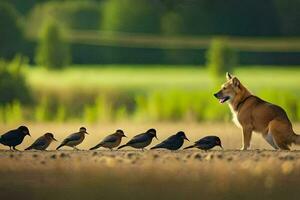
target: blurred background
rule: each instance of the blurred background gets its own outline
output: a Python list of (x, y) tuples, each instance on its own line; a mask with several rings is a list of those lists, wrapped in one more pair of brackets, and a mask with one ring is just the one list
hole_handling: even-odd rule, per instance
[[(300, 132), (300, 0), (0, 0), (0, 135), (23, 124), (29, 127), (32, 137), (27, 137), (17, 149), (24, 149), (45, 132), (53, 132), (58, 142), (53, 142), (49, 148), (53, 151), (68, 134), (76, 131), (84, 125), (90, 133), (78, 149), (88, 149), (97, 144), (103, 137), (121, 127), (128, 137), (123, 139), (122, 144), (135, 135), (152, 127), (157, 129), (159, 141), (153, 140), (152, 146), (180, 130), (184, 131), (191, 142), (184, 142), (184, 148), (207, 134), (220, 136), (224, 150), (239, 149), (242, 143), (240, 130), (231, 122), (231, 114), (227, 105), (221, 105), (213, 96), (223, 82), (227, 71), (236, 75), (253, 93), (284, 108), (295, 126), (295, 130)], [(299, 199), (300, 156), (298, 152), (262, 151), (251, 151), (247, 152), (223, 151), (202, 152), (197, 150), (160, 153), (156, 151), (137, 152), (129, 151), (63, 151), (11, 153), (6, 146), (0, 144), (0, 183), (1, 199), (53, 199), (91, 199), (182, 199), (195, 199), (195, 195), (204, 199), (285, 199)], [(258, 134), (254, 134), (251, 149), (273, 149)]]
[(227, 106), (219, 104), (213, 95), (225, 78), (225, 71), (233, 72), (256, 94), (285, 108), (293, 121), (300, 121), (300, 27), (300, 0), (253, 0), (249, 1), (231, 0), (224, 1), (214, 0), (25, 0), (0, 0), (0, 123), (8, 125), (24, 122), (53, 122), (58, 123), (73, 122), (88, 123), (129, 121), (134, 122), (167, 122), (181, 121), (185, 122), (222, 121), (229, 121), (231, 117)]

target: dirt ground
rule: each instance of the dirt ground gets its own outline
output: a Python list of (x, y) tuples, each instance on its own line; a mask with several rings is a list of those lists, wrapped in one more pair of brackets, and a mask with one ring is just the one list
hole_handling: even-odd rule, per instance
[[(240, 147), (240, 134), (238, 129), (228, 124), (188, 124), (189, 129), (187, 135), (191, 142), (209, 133), (213, 133), (220, 136), (223, 142), (225, 150), (216, 149), (206, 152), (198, 150), (179, 150), (174, 152), (161, 150), (149, 150), (143, 151), (128, 149), (120, 151), (113, 151), (102, 149), (94, 151), (73, 151), (66, 148), (60, 151), (53, 150), (57, 144), (53, 144), (49, 151), (43, 152), (38, 151), (14, 152), (8, 151), (2, 146), (0, 152), (0, 187), (1, 199), (118, 199), (228, 199), (295, 199), (299, 199), (300, 171), (300, 150), (286, 151), (272, 151), (259, 136), (255, 135), (253, 141), (252, 150), (246, 151), (235, 150)], [(96, 130), (102, 129), (101, 133), (114, 129), (115, 125), (90, 126), (89, 129), (91, 133), (80, 147), (85, 149), (95, 144), (102, 135), (96, 135)], [(179, 123), (174, 125), (168, 124), (156, 124), (160, 140), (164, 139), (168, 134), (184, 125)], [(132, 126), (126, 127), (128, 137), (149, 126)], [(31, 124), (32, 138), (36, 138), (36, 133), (42, 131), (42, 126)], [(47, 125), (43, 127), (56, 129), (62, 131), (61, 126)], [(20, 149), (25, 148), (33, 139), (27, 138), (26, 144), (20, 145)], [(66, 125), (69, 130), (75, 129), (76, 125)], [(62, 138), (64, 134), (56, 134), (58, 139)], [(296, 125), (296, 130), (300, 130), (299, 125)], [(184, 146), (191, 144), (186, 142)]]

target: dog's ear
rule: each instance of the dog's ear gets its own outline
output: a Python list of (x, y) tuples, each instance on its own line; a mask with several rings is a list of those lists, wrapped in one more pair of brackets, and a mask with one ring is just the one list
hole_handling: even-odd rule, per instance
[(227, 80), (231, 80), (233, 76), (228, 72), (227, 71), (226, 76)]
[(233, 77), (232, 79), (232, 83), (234, 87), (239, 87), (240, 83), (240, 82), (237, 77)]

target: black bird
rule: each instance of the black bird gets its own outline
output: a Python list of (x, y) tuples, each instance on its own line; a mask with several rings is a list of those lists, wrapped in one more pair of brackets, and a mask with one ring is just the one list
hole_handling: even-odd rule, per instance
[(189, 141), (184, 132), (182, 131), (181, 131), (176, 134), (169, 137), (165, 140), (162, 142), (151, 148), (152, 149), (164, 148), (170, 150), (178, 150), (183, 144), (185, 139)]
[(27, 135), (31, 136), (30, 135), (29, 129), (25, 126), (20, 126), (19, 128), (12, 130), (11, 130), (4, 134), (0, 137), (0, 143), (6, 146), (9, 146), (11, 151), (11, 148), (13, 148), (13, 150), (17, 150), (16, 147), (18, 145), (22, 143), (25, 136)]
[(129, 146), (135, 148), (144, 150), (145, 147), (149, 145), (154, 137), (157, 139), (156, 132), (156, 130), (152, 128), (153, 129), (149, 129), (146, 133), (144, 133), (137, 135), (134, 137), (128, 142), (126, 144), (119, 147), (117, 148), (119, 149), (123, 148), (127, 146)]
[(210, 149), (216, 146), (220, 146), (223, 149), (220, 138), (216, 136), (207, 136), (195, 142), (194, 145), (189, 146), (183, 149), (195, 148), (202, 149), (200, 150), (205, 150), (205, 151)]

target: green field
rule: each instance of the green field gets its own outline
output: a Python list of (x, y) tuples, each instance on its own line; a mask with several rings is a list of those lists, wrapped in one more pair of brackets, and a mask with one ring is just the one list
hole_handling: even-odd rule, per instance
[[(61, 71), (49, 71), (42, 68), (32, 67), (27, 70), (27, 75), (31, 86), (36, 90), (55, 90), (53, 91), (76, 89), (80, 88), (88, 90), (95, 89), (113, 88), (124, 89), (140, 89), (145, 90), (178, 89), (209, 90), (215, 87), (207, 70), (202, 66), (181, 66), (177, 67), (173, 66), (147, 65), (105, 65), (101, 66), (97, 65), (76, 65)], [(300, 69), (296, 67), (278, 66), (243, 66), (235, 70), (235, 74), (252, 90), (270, 89), (279, 90), (300, 91), (299, 87), (300, 83)], [(225, 74), (224, 79), (225, 82)]]
[[(7, 123), (16, 123), (22, 121), (36, 121), (40, 122), (49, 121), (63, 122), (67, 121), (88, 122), (92, 123), (104, 121), (138, 121), (142, 122), (149, 121), (153, 122), (162, 121), (229, 121), (231, 117), (227, 106), (220, 105), (213, 95), (219, 88), (224, 79), (218, 82), (212, 79), (209, 72), (202, 66), (174, 66), (142, 65), (138, 66), (120, 65), (77, 65), (58, 71), (51, 71), (38, 67), (27, 67), (24, 71), (34, 99), (30, 105), (23, 105), (16, 102), (12, 105), (0, 108), (0, 121)], [(284, 107), (293, 121), (300, 121), (300, 69), (281, 66), (244, 66), (236, 69), (234, 74), (253, 92), (263, 98)]]

